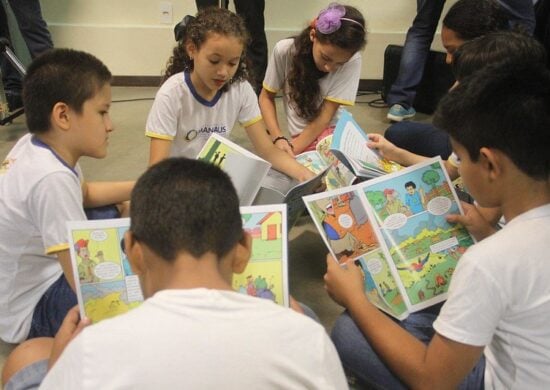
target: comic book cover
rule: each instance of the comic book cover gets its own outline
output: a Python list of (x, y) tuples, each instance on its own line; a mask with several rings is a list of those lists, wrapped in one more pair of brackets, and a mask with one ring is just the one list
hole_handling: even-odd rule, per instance
[(316, 225), (333, 256), (341, 263), (351, 258), (360, 264), (365, 274), (365, 287), (369, 296), (384, 298), (376, 305), (399, 318), (442, 301), (446, 298), (451, 276), (462, 253), (474, 243), (474, 239), (462, 225), (448, 223), (445, 217), (449, 214), (462, 213), (462, 209), (440, 158), (434, 158), (399, 171), (346, 188), (306, 197), (304, 200)]

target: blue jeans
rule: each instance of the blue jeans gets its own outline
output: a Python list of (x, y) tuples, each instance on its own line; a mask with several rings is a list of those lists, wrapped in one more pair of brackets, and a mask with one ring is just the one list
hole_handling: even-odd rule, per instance
[(57, 281), (53, 283), (43, 295), (34, 310), (28, 339), (39, 337), (54, 337), (62, 323), (68, 311), (77, 304), (77, 299), (76, 295), (68, 283), (63, 273)]
[(421, 81), (432, 41), (444, 6), (445, 0), (417, 0), (417, 13), (412, 25), (408, 30), (401, 57), (400, 66), (398, 75), (387, 96), (387, 102), (390, 106), (394, 104), (399, 104), (409, 109), (413, 104), (416, 94), (416, 89)]
[[(46, 23), (43, 18), (39, 0), (8, 0), (8, 2), (17, 22), (18, 27), (32, 58), (53, 47), (51, 36)], [(21, 76), (15, 68), (2, 56), (0, 59), (0, 64), (2, 72), (4, 85), (5, 89), (21, 91)], [(0, 36), (10, 39), (6, 11), (3, 4), (0, 4)]]
[[(331, 333), (331, 338), (335, 345), (343, 365), (346, 370), (353, 375), (364, 385), (377, 389), (407, 389), (406, 385), (398, 379), (380, 359), (377, 354), (372, 348), (349, 314), (345, 311), (337, 320)], [(404, 329), (423, 343), (428, 344), (435, 332), (432, 325), (438, 314), (442, 303), (415, 313), (410, 314), (405, 320), (398, 322)], [(485, 360), (483, 356), (473, 370), (460, 385), (460, 390), (473, 389), (484, 389), (484, 378)]]
[(432, 124), (407, 121), (392, 124), (387, 128), (384, 134), (385, 138), (397, 146), (411, 152), (422, 156), (431, 157), (440, 156), (444, 160), (448, 158), (452, 151), (449, 137), (447, 133), (434, 127)]

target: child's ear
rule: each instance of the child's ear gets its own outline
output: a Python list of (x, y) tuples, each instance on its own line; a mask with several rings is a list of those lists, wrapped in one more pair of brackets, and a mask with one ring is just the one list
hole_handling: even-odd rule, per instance
[(316, 33), (315, 28), (311, 28), (310, 33), (310, 39), (312, 43), (314, 41), (316, 37)]
[(58, 102), (53, 106), (51, 114), (51, 120), (52, 124), (57, 128), (64, 130), (68, 130), (70, 127), (70, 121), (69, 108), (67, 104), (62, 102)]
[(131, 231), (129, 230), (125, 232), (124, 236), (125, 252), (131, 266), (133, 272), (137, 275), (142, 275), (146, 268), (144, 261), (143, 250), (142, 246), (134, 237)]
[(251, 255), (252, 245), (252, 238), (249, 233), (243, 232), (243, 237), (237, 244), (234, 261), (233, 262), (233, 273), (238, 274), (243, 273), (249, 261)]
[(193, 60), (195, 56), (197, 51), (197, 47), (196, 46), (193, 42), (189, 40), (185, 45), (185, 48), (187, 53), (191, 60)]
[(483, 167), (486, 171), (487, 177), (490, 181), (494, 181), (502, 175), (503, 171), (503, 165), (502, 156), (498, 152), (493, 149), (485, 147), (480, 148), (480, 158)]

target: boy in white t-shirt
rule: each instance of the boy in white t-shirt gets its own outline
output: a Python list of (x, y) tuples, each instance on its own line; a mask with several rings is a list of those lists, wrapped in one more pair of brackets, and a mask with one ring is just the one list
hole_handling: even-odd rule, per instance
[(23, 97), (29, 133), (24, 135), (7, 155), (0, 168), (0, 286), (0, 338), (6, 342), (18, 343), (28, 338), (55, 335), (68, 310), (76, 304), (67, 238), (66, 221), (86, 219), (83, 207), (93, 207), (128, 201), (134, 182), (88, 183), (84, 181), (78, 162), (81, 156), (102, 158), (106, 156), (109, 134), (113, 129), (109, 114), (111, 101), (110, 72), (101, 61), (87, 53), (65, 49), (55, 49), (36, 58), (29, 67), (24, 82)]
[[(521, 61), (498, 66), (488, 66), (466, 78), (442, 100), (435, 115), (434, 123), (449, 134), (459, 162), (459, 171), (467, 188), (482, 207), (500, 207), (507, 222), (504, 228), (468, 249), (459, 262), (452, 279), (447, 300), (433, 325), (436, 332), (427, 346), (370, 304), (363, 291), (361, 270), (351, 264), (345, 270), (329, 257), (325, 279), (328, 291), (335, 300), (347, 308), (348, 312), (337, 320), (332, 336), (344, 366), (367, 382), (387, 388), (494, 388), (547, 389), (550, 385), (550, 239), (550, 156), (547, 151), (550, 140), (550, 73), (544, 64)], [(468, 226), (476, 208), (470, 208), (465, 215), (454, 218)]]
[[(133, 389), (218, 388), (346, 389), (347, 384), (337, 353), (323, 327), (306, 316), (280, 306), (270, 301), (235, 292), (231, 285), (232, 274), (243, 272), (250, 257), (251, 237), (243, 231), (237, 194), (228, 176), (218, 168), (205, 162), (183, 158), (169, 158), (151, 167), (138, 181), (132, 194), (131, 227), (125, 237), (126, 251), (134, 272), (139, 276), (146, 301), (139, 307), (127, 313), (85, 328), (65, 347), (67, 340), (80, 330), (78, 311), (72, 311), (59, 332), (50, 359), (50, 370), (40, 387), (46, 389)], [(35, 383), (40, 382), (40, 367), (45, 368), (45, 361), (30, 362), (48, 356), (49, 349), (45, 344), (30, 340), (12, 353), (6, 364), (5, 381), (22, 366), (27, 366), (12, 377), (10, 384), (20, 384), (24, 377), (36, 377)]]

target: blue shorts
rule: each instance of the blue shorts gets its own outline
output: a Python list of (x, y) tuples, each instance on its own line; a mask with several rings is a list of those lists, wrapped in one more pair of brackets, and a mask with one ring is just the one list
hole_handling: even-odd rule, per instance
[(27, 339), (39, 337), (54, 337), (62, 323), (68, 311), (77, 304), (77, 299), (76, 295), (68, 283), (63, 273), (45, 292), (36, 306), (34, 310), (29, 333)]
[(47, 373), (48, 361), (46, 358), (45, 360), (41, 360), (23, 368), (14, 374), (5, 386), (3, 390), (28, 390), (37, 389), (40, 385)]

